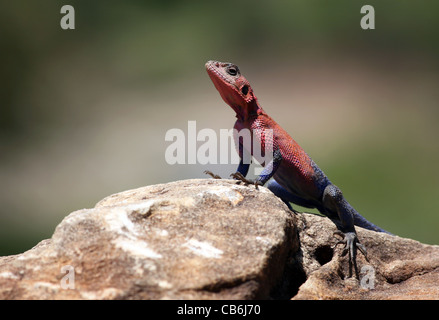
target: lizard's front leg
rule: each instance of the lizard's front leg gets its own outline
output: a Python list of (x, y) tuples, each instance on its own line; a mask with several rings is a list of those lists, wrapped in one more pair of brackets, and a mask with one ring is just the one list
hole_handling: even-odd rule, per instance
[(231, 177), (234, 179), (239, 183), (243, 182), (245, 185), (254, 184), (256, 188), (257, 189), (258, 189), (258, 185), (262, 185), (261, 183), (255, 180), (249, 179), (246, 178), (250, 165), (251, 164), (244, 163), (242, 158), (241, 157), (240, 163), (235, 173), (230, 174), (230, 178)]
[[(239, 180), (239, 184), (242, 181), (246, 180), (245, 177), (249, 171), (250, 163), (244, 161), (244, 157), (246, 159), (250, 159), (252, 158), (250, 156), (240, 143), (239, 145), (239, 150), (240, 162), (239, 164), (236, 172), (230, 175), (231, 176), (236, 180)], [(222, 179), (220, 176), (215, 174), (208, 170), (205, 170), (204, 173), (210, 175), (212, 178), (217, 179)], [(240, 178), (237, 178), (239, 174)], [(250, 183), (253, 184), (253, 182)]]
[(280, 165), (282, 161), (282, 155), (279, 149), (276, 149), (273, 154), (273, 158), (264, 168), (260, 175), (255, 179), (248, 179), (244, 177), (248, 171), (248, 167), (247, 166), (244, 174), (240, 171), (241, 163), (236, 173), (230, 175), (235, 179), (244, 182), (246, 185), (251, 184), (255, 185), (257, 190), (259, 185), (263, 185), (273, 176)]
[(222, 179), (220, 176), (215, 174), (208, 170), (205, 170), (204, 173), (210, 175), (212, 178), (217, 179)]
[[(235, 179), (240, 181), (239, 182), (246, 180), (245, 177), (247, 175), (250, 165), (251, 164), (244, 163), (243, 158), (241, 158), (239, 165), (237, 169), (237, 172), (230, 175)], [(205, 170), (204, 173), (210, 175), (212, 178), (217, 179), (222, 179), (220, 176), (215, 174), (208, 170)], [(239, 176), (241, 178), (238, 178), (238, 174)]]

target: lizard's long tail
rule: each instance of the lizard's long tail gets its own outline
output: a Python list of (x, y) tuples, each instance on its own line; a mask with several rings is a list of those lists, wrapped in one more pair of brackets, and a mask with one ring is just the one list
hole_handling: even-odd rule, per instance
[(370, 230), (378, 232), (381, 232), (392, 235), (393, 234), (375, 225), (367, 220), (362, 216), (359, 214), (355, 214), (354, 217), (354, 224), (357, 226)]

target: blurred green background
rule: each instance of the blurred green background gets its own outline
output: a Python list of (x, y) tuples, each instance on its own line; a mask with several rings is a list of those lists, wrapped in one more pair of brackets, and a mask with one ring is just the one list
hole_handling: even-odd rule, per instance
[[(221, 99), (204, 70), (204, 63), (211, 59), (235, 62), (250, 82), (264, 109), (302, 145), (335, 184), (340, 187), (351, 204), (369, 220), (398, 235), (433, 244), (439, 244), (439, 125), (439, 1), (325, 1), (180, 1), (100, 0), (42, 1), (20, 0), (0, 2), (0, 255), (19, 253), (50, 237), (58, 223), (72, 211), (92, 207), (102, 198), (113, 193), (146, 185), (191, 178), (208, 178), (202, 173), (206, 168), (226, 177), (237, 166), (167, 165), (164, 155), (169, 142), (164, 139), (167, 130), (178, 127), (186, 132), (188, 120), (197, 120), (197, 128), (232, 128), (235, 114)], [(76, 12), (76, 30), (62, 30), (60, 10), (63, 4), (73, 5)], [(361, 7), (366, 4), (373, 5), (376, 13), (376, 30), (360, 29)]]

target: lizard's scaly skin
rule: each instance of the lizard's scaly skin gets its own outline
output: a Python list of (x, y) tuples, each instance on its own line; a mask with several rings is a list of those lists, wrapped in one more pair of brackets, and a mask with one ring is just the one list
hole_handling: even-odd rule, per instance
[[(345, 253), (349, 252), (350, 262), (354, 265), (356, 273), (356, 249), (358, 248), (365, 255), (365, 248), (359, 243), (354, 226), (355, 225), (379, 232), (388, 232), (372, 224), (363, 217), (346, 201), (338, 187), (332, 184), (324, 173), (290, 135), (277, 124), (260, 106), (248, 81), (240, 72), (238, 67), (234, 64), (215, 61), (207, 61), (206, 69), (212, 81), (223, 99), (236, 113), (237, 120), (234, 126), (238, 131), (245, 128), (252, 131), (263, 151), (266, 143), (272, 143), (274, 154), (273, 161), (265, 165), (264, 169), (255, 182), (245, 178), (250, 164), (243, 162), (243, 152), (253, 155), (252, 150), (236, 141), (240, 156), (241, 162), (234, 177), (248, 183), (263, 185), (268, 182), (267, 187), (278, 196), (291, 208), (290, 202), (309, 208), (316, 208), (323, 214), (327, 216), (334, 222), (345, 237)], [(264, 132), (269, 129), (273, 130), (273, 141), (267, 140)]]

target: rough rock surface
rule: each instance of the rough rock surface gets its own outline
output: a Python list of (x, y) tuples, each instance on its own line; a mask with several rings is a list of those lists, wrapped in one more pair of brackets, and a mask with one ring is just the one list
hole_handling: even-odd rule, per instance
[[(98, 203), (95, 208), (76, 211), (67, 216), (57, 227), (51, 239), (43, 241), (31, 250), (19, 255), (0, 258), (0, 299), (233, 299), (268, 298), (282, 293), (277, 288), (282, 278), (287, 258), (294, 247), (293, 238), (296, 234), (294, 218), (283, 203), (263, 187), (258, 191), (253, 188), (237, 185), (232, 180), (218, 181), (204, 179), (181, 181), (131, 190), (107, 197)], [(65, 289), (71, 274), (74, 274), (74, 289)], [(66, 266), (74, 267), (73, 272), (67, 271)]]
[(283, 203), (266, 188), (240, 185), (230, 180), (197, 179), (150, 186), (122, 192), (105, 198), (92, 209), (84, 209), (71, 213), (57, 227), (51, 239), (45, 240), (22, 254), (0, 258), (0, 299), (265, 299), (269, 298), (318, 299), (439, 299), (439, 246), (425, 245), (416, 241), (357, 228), (359, 239), (367, 247), (369, 262), (362, 255), (358, 256), (359, 279), (347, 278), (349, 265), (346, 257), (341, 257), (341, 245), (333, 249), (337, 240), (332, 236), (336, 228), (329, 219), (311, 214), (292, 214)]
[(427, 245), (414, 240), (375, 232), (356, 227), (360, 242), (367, 247), (368, 262), (359, 252), (357, 258), (359, 275), (358, 280), (354, 277), (348, 278), (349, 270), (348, 257), (341, 257), (343, 246), (338, 246), (333, 250), (336, 241), (332, 235), (336, 229), (329, 219), (309, 214), (299, 214), (297, 217), (301, 246), (295, 257), (302, 267), (307, 279), (300, 287), (298, 294), (292, 299), (399, 299), (439, 299), (439, 246)]

